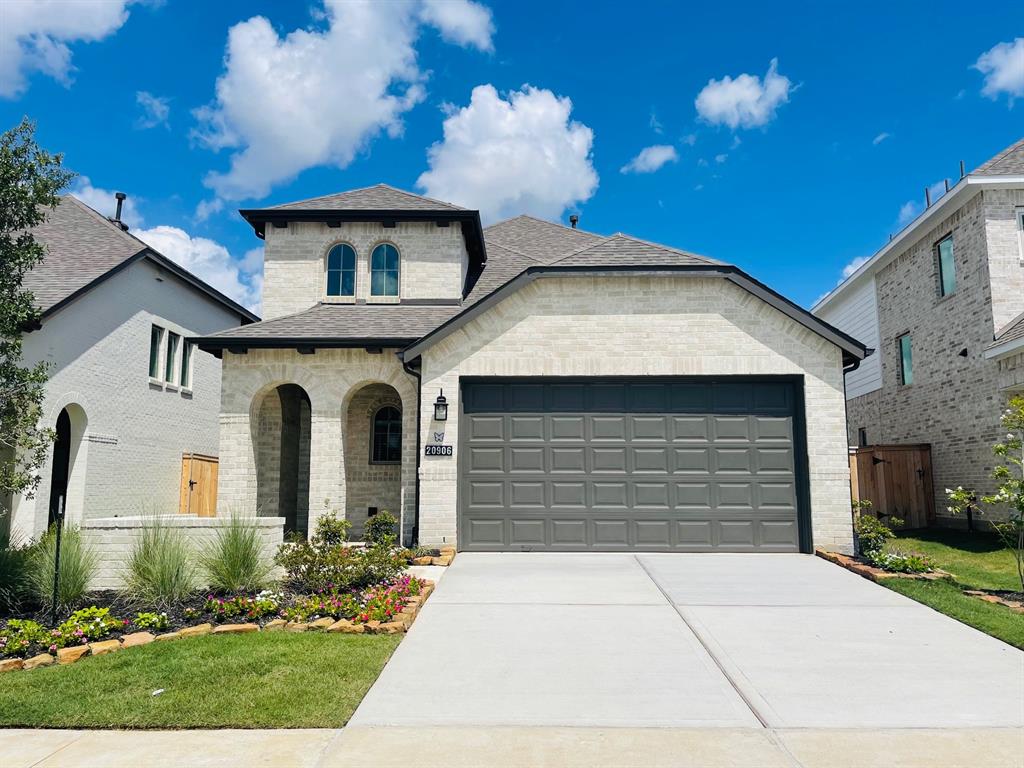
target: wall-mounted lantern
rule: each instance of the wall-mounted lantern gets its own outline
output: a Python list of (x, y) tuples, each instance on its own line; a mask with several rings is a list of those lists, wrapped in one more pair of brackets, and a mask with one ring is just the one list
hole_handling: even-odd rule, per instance
[(446, 421), (447, 417), (448, 407), (446, 399), (443, 395), (443, 391), (442, 389), (434, 404), (434, 420), (439, 421)]

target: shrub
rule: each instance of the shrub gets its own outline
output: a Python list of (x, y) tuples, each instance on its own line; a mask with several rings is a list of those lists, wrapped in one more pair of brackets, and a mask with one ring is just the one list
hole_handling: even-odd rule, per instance
[(361, 610), (362, 606), (357, 596), (350, 593), (342, 594), (315, 595), (300, 599), (292, 606), (284, 610), (283, 615), (290, 620), (303, 622), (322, 617), (343, 618), (351, 619), (357, 616)]
[(30, 567), (31, 563), (31, 548), (16, 542), (12, 542), (0, 549), (0, 612), (9, 613), (16, 611), (29, 597), (31, 593)]
[(0, 657), (27, 655), (28, 652), (48, 647), (50, 643), (50, 633), (45, 627), (35, 621), (11, 619), (0, 631)]
[[(97, 558), (95, 553), (83, 540), (79, 529), (66, 525), (61, 535), (60, 570), (59, 589), (57, 597), (58, 607), (72, 607), (82, 602), (97, 568)], [(52, 602), (56, 552), (56, 527), (51, 527), (38, 541), (29, 547), (29, 578), (31, 595), (42, 605), (50, 607)]]
[(873, 555), (882, 552), (886, 542), (895, 537), (889, 523), (870, 515), (862, 514), (857, 517), (854, 527), (860, 553), (868, 559)]
[(55, 629), (50, 631), (51, 641), (50, 650), (75, 645), (81, 645), (103, 639), (118, 631), (123, 630), (128, 623), (111, 616), (109, 608), (100, 608), (93, 606), (75, 612)]
[(236, 596), (225, 599), (209, 595), (204, 605), (204, 610), (219, 620), (243, 616), (251, 620), (261, 618), (278, 612), (282, 596), (276, 593), (265, 591), (254, 597)]
[(391, 548), (396, 541), (397, 521), (394, 515), (384, 509), (366, 520), (364, 527), (364, 540), (369, 546), (377, 545)]
[(152, 630), (161, 631), (165, 630), (169, 627), (170, 623), (167, 613), (165, 612), (158, 613), (154, 612), (138, 612), (132, 623), (138, 630)]
[(261, 537), (254, 518), (232, 513), (227, 525), (219, 530), (213, 541), (201, 550), (198, 560), (211, 588), (218, 593), (255, 592), (267, 586), (274, 565), (263, 556)]
[(887, 571), (905, 573), (923, 573), (932, 571), (935, 566), (934, 561), (925, 555), (917, 553), (908, 553), (900, 551), (874, 552), (866, 558), (873, 565)]
[(162, 606), (183, 601), (196, 587), (196, 573), (193, 561), (194, 555), (187, 541), (180, 531), (169, 527), (155, 518), (144, 523), (139, 537), (134, 544), (129, 554), (125, 579), (125, 592), (130, 596), (141, 601)]

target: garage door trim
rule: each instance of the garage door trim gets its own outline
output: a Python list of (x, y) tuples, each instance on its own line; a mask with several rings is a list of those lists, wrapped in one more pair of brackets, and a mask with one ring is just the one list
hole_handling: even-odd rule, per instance
[[(804, 377), (800, 375), (769, 375), (749, 376), (738, 375), (734, 376), (576, 376), (568, 377), (534, 376), (510, 377), (460, 376), (459, 414), (460, 418), (456, 474), (457, 496), (456, 504), (457, 532), (460, 550), (468, 541), (463, 511), (464, 499), (463, 479), (468, 452), (467, 390), (474, 385), (486, 384), (499, 385), (515, 384), (634, 383), (653, 384), (662, 383), (711, 385), (773, 383), (789, 385), (792, 398), (792, 409), (788, 413), (792, 420), (793, 478), (795, 485), (796, 520), (799, 552), (812, 553), (812, 539), (804, 387)], [(747, 409), (738, 412), (755, 416), (762, 411)], [(714, 414), (730, 413), (729, 409), (719, 409)], [(518, 551), (512, 548), (498, 551)], [(600, 551), (596, 548), (585, 551)]]

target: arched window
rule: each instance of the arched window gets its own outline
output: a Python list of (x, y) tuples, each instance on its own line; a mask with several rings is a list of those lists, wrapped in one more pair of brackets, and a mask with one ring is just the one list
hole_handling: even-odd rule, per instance
[(374, 414), (372, 422), (372, 436), (371, 459), (372, 463), (398, 463), (401, 459), (401, 414), (399, 410), (391, 406), (381, 408)]
[(354, 296), (355, 290), (355, 271), (356, 255), (354, 250), (349, 244), (337, 244), (329, 252), (327, 258), (327, 296)]
[(385, 243), (377, 246), (371, 254), (371, 296), (399, 296), (399, 252), (394, 245)]

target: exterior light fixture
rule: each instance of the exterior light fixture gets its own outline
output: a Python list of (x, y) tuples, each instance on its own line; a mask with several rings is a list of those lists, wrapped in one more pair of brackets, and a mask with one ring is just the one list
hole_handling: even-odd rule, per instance
[(443, 395), (443, 391), (442, 389), (434, 404), (434, 420), (439, 421), (446, 421), (447, 419), (448, 407), (446, 399)]

